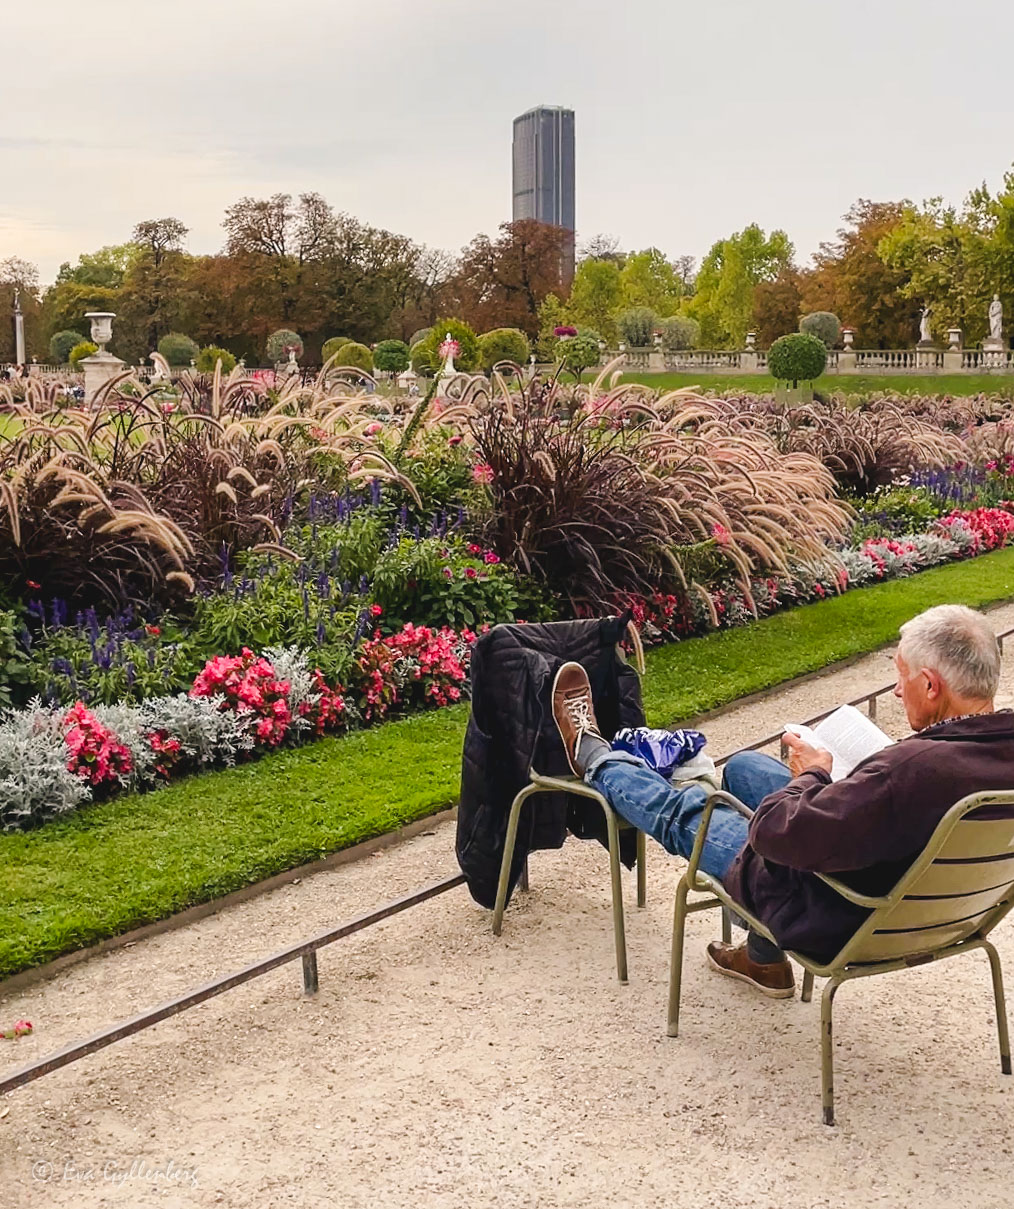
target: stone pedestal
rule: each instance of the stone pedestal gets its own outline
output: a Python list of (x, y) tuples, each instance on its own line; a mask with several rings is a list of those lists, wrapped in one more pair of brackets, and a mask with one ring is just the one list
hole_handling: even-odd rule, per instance
[(837, 368), (839, 373), (852, 373), (856, 372), (857, 366), (857, 356), (855, 350), (849, 343), (838, 355), (837, 362)]
[(952, 346), (944, 351), (943, 356), (943, 371), (946, 373), (960, 373), (962, 369), (963, 353), (961, 348)]
[(742, 373), (757, 373), (759, 368), (758, 361), (758, 355), (754, 348), (748, 348), (740, 354), (740, 361), (739, 368)]
[(122, 372), (126, 362), (105, 351), (101, 351), (91, 356), (78, 362), (85, 375), (85, 405), (90, 407), (96, 395), (105, 384)]
[(938, 364), (938, 356), (942, 351), (933, 340), (922, 340), (916, 346), (916, 368), (922, 371), (932, 371), (936, 369)]
[(665, 370), (664, 355), (660, 347), (653, 347), (648, 355), (648, 368), (649, 372), (661, 372)]

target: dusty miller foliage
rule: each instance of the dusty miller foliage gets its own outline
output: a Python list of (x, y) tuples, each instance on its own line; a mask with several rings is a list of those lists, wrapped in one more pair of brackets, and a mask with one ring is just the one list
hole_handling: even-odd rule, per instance
[(67, 755), (61, 723), (64, 711), (45, 709), (37, 697), (26, 710), (9, 713), (0, 718), (0, 828), (5, 831), (18, 830), (53, 819), (74, 810), (90, 798), (90, 791), (86, 784), (66, 767)]

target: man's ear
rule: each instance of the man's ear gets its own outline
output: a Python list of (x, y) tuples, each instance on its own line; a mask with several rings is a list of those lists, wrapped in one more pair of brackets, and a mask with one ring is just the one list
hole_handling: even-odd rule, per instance
[(931, 699), (937, 699), (941, 696), (942, 690), (942, 682), (941, 678), (937, 672), (931, 669), (923, 669), (922, 674), (927, 678), (927, 697)]

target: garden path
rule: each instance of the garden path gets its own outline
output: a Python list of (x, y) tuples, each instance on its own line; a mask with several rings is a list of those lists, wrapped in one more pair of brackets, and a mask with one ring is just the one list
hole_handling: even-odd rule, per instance
[[(298, 965), (286, 967), (18, 1090), (0, 1104), (0, 1179), (4, 1206), (250, 1206), (434, 1207), (637, 1206), (641, 1209), (809, 1209), (866, 1205), (1001, 1209), (1014, 1179), (1014, 1081), (999, 1074), (986, 963), (980, 956), (848, 986), (837, 998), (837, 1129), (819, 1124), (817, 1005), (763, 1000), (708, 973), (701, 953), (717, 922), (711, 914), (691, 918), (681, 1039), (664, 1037), (664, 1015), (673, 888), (682, 863), (649, 849), (647, 909), (627, 913), (631, 984), (615, 982), (605, 860), (599, 846), (570, 840), (564, 851), (535, 854), (531, 893), (516, 895), (499, 940), (490, 935), (489, 915), (457, 890), (321, 952), (319, 995), (303, 998)], [(0, 1003), (0, 1022), (29, 1017), (37, 1033), (0, 1050), (6, 1070), (452, 871), (453, 824), (443, 824), (412, 841), (280, 889), (194, 924), (84, 962)], [(890, 680), (891, 667), (883, 653), (723, 712), (705, 726), (715, 755)], [(1007, 924), (997, 938), (1014, 1003), (1014, 926)], [(153, 1176), (171, 1160), (176, 1171), (196, 1170), (197, 1187)], [(898, 708), (883, 700), (879, 722), (897, 733), (904, 731)], [(1006, 660), (1002, 704), (1014, 704), (1014, 654)], [(998, 630), (1014, 626), (1014, 604), (993, 614)]]

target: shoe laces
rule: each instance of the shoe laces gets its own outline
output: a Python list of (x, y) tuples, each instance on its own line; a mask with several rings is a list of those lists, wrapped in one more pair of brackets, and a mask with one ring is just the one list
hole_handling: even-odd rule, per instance
[(598, 728), (592, 712), (592, 704), (587, 694), (583, 693), (564, 698), (564, 704), (570, 721), (579, 737), (585, 733), (599, 734)]

